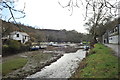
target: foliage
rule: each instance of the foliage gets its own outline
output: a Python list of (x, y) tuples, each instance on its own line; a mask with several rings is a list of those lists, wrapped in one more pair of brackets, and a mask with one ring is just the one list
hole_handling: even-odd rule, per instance
[(2, 73), (2, 63), (0, 63), (0, 73)]
[(5, 75), (11, 72), (12, 71), (16, 70), (22, 67), (27, 63), (27, 59), (25, 58), (16, 58), (12, 59), (2, 63), (2, 75)]
[(20, 49), (20, 43), (18, 41), (14, 40), (9, 40), (8, 45), (11, 51), (16, 51)]
[[(11, 52), (14, 53), (19, 51), (17, 50), (20, 50), (21, 45), (18, 41), (12, 40), (7, 40), (6, 43), (6, 45), (3, 45), (3, 53)], [(4, 54), (3, 55), (4, 57)]]
[(87, 22), (85, 26), (88, 26), (89, 29), (88, 29), (91, 35), (92, 34), (93, 34), (94, 31), (96, 33), (96, 37), (99, 38), (99, 42), (102, 42), (101, 37), (102, 39), (102, 34), (103, 36), (105, 32), (112, 29), (113, 28), (117, 25), (118, 25), (119, 18), (116, 18), (112, 20), (111, 18), (107, 18), (107, 20), (104, 24), (102, 23), (97, 26), (98, 27), (93, 27), (91, 26), (90, 28), (89, 21)]
[(3, 56), (6, 56), (15, 54), (21, 52), (28, 51), (29, 49), (29, 45), (24, 45), (19, 42), (15, 40), (7, 40), (3, 46), (2, 48), (3, 54)]
[(2, 21), (3, 30), (2, 34), (3, 36), (7, 36), (10, 32), (15, 31), (19, 31), (26, 32), (29, 36), (30, 34), (30, 41), (35, 42), (43, 42), (45, 41), (52, 42), (50, 41), (55, 42), (80, 42), (86, 40), (84, 41), (88, 40), (89, 42), (90, 38), (88, 35), (85, 35), (81, 33), (79, 33), (76, 31), (75, 30), (67, 31), (63, 29), (64, 30), (57, 30), (43, 29), (36, 29), (30, 26), (26, 26), (20, 23), (18, 23), (19, 27), (13, 23), (8, 22), (4, 21)]
[(95, 38), (98, 38), (99, 35), (101, 37), (105, 31), (106, 29), (104, 27), (105, 23), (108, 23), (113, 17), (113, 19), (117, 16), (116, 12), (117, 14), (118, 8), (117, 6), (119, 2), (117, 1), (102, 0), (86, 0), (86, 5), (85, 3), (86, 11), (86, 15), (85, 13), (86, 17), (84, 18), (88, 18), (88, 22), (84, 25), (89, 27), (87, 28), (89, 31), (91, 35), (92, 33), (92, 36), (93, 40), (91, 40), (95, 43), (97, 43), (97, 39)]
[(25, 45), (30, 46), (33, 44), (31, 43), (33, 42), (29, 41), (25, 43)]
[(91, 53), (95, 53), (90, 55), (85, 59), (84, 63), (88, 64), (86, 65), (87, 66), (82, 69), (79, 69), (78, 73), (76, 73), (75, 78), (118, 78), (118, 74), (120, 71), (118, 71), (118, 65), (120, 65), (120, 64), (117, 57), (112, 55), (113, 51), (112, 52), (110, 48), (103, 46), (105, 45), (100, 44), (96, 44), (95, 46), (96, 47), (92, 49), (91, 52)]

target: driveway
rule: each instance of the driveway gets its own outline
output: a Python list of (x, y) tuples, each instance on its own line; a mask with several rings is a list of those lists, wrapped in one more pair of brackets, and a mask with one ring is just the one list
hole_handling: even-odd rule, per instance
[(119, 53), (120, 45), (112, 44), (103, 44), (105, 45), (111, 48), (112, 48), (113, 51), (115, 51), (115, 55), (119, 57), (120, 57), (120, 51)]

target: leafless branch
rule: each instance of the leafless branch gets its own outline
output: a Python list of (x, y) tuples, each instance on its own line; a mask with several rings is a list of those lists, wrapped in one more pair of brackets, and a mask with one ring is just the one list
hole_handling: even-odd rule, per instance
[[(112, 10), (113, 8), (116, 9), (114, 12), (118, 11), (117, 10), (116, 8), (115, 5), (117, 4), (117, 0), (116, 1), (116, 2), (112, 4), (107, 0), (85, 0), (86, 2), (85, 8), (86, 8), (85, 14), (84, 18), (85, 16), (85, 21), (88, 16), (89, 12), (90, 11), (92, 11), (88, 9), (92, 8), (94, 10), (92, 10), (94, 14), (93, 15), (97, 14), (96, 13), (96, 11), (99, 11), (97, 10), (108, 8), (109, 10), (108, 9), (109, 12), (108, 13), (112, 15), (113, 15)], [(59, 5), (63, 7), (61, 8), (65, 8), (69, 7), (69, 12), (71, 9), (71, 13), (73, 13), (73, 8), (76, 7), (80, 8), (78, 4), (78, 0), (69, 0), (67, 5), (63, 6), (58, 0)], [(81, 0), (79, 0), (81, 3), (83, 6), (83, 1)], [(73, 1), (76, 1), (75, 5), (74, 3), (73, 5)]]
[[(11, 15), (12, 16), (8, 19), (8, 23), (12, 18), (13, 20), (17, 25), (17, 23), (15, 19), (25, 18), (24, 17), (26, 16), (24, 11), (25, 7), (25, 3), (24, 2), (24, 6), (23, 10), (17, 10), (13, 7), (15, 6), (11, 6), (7, 3), (10, 2), (8, 3), (13, 4), (15, 2), (13, 1), (9, 1), (7, 2), (3, 1), (1, 2), (3, 9), (6, 8), (8, 9)], [(17, 13), (17, 12), (22, 14), (23, 16), (17, 18), (16, 16), (15, 18), (15, 14), (14, 16), (13, 11)]]
[(69, 11), (71, 11), (70, 17), (73, 13), (73, 8), (76, 7), (80, 8), (78, 4), (78, 0), (75, 0), (75, 5), (73, 1), (74, 0), (69, 0), (68, 4), (65, 6), (63, 6), (58, 0), (58, 4), (63, 8), (68, 8)]

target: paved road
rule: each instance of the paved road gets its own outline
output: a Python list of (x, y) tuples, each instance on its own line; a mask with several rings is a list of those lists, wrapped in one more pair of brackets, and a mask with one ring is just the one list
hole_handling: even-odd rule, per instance
[(75, 72), (76, 68), (80, 65), (77, 64), (84, 58), (85, 58), (85, 54), (86, 52), (82, 50), (79, 50), (75, 53), (64, 54), (64, 56), (60, 58), (60, 59), (53, 63), (49, 66), (47, 66), (41, 70), (41, 71), (36, 73), (32, 75), (27, 77), (28, 78), (67, 78), (71, 77), (71, 74)]
[(104, 44), (107, 46), (111, 48), (113, 49), (111, 50), (113, 50), (117, 53), (115, 55), (119, 57), (120, 57), (120, 51), (119, 53), (120, 45), (110, 44)]

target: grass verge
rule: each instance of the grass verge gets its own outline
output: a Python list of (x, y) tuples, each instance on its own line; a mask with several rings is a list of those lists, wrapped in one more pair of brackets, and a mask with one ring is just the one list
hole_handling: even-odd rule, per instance
[(0, 73), (2, 73), (2, 64), (0, 62)]
[[(17, 64), (16, 65), (14, 64), (15, 65), (8, 68), (9, 67), (5, 67), (9, 69), (10, 70), (6, 70), (4, 67), (4, 74), (3, 78), (24, 78), (28, 76), (29, 75), (31, 75), (41, 70), (43, 67), (48, 65), (54, 61), (52, 60), (58, 59), (54, 57), (58, 56), (56, 55), (58, 54), (50, 53), (44, 53), (40, 51), (31, 51), (28, 55), (28, 52), (26, 55), (24, 54), (26, 57), (27, 55), (27, 59), (27, 64), (22, 64), (24, 65), (20, 67), (20, 65), (17, 69), (16, 71), (16, 68), (14, 68)], [(14, 58), (19, 57), (21, 57), (19, 55), (17, 56), (13, 56), (13, 58), (11, 58), (11, 57), (6, 60), (3, 61), (5, 62), (4, 65), (6, 62), (10, 64), (7, 65), (14, 63), (15, 62), (20, 63), (20, 62), (15, 60), (13, 61)], [(11, 60), (12, 60), (12, 62), (8, 62)], [(22, 62), (25, 62), (26, 60), (24, 61)], [(18, 69), (21, 68), (22, 67), (22, 69)], [(10, 72), (10, 74), (6, 74), (9, 73)], [(25, 57), (24, 59), (26, 59)], [(5, 64), (4, 66), (6, 66)]]
[(22, 67), (27, 63), (27, 59), (25, 58), (14, 58), (16, 59), (12, 59), (7, 61), (3, 63), (2, 64), (2, 74), (5, 75), (9, 73)]
[[(95, 44), (95, 48), (93, 48), (92, 51), (91, 49), (89, 53), (91, 54), (87, 56), (86, 59), (83, 60), (80, 64), (80, 66), (77, 71), (72, 77), (73, 78), (118, 78), (120, 71), (118, 71), (119, 69), (118, 70), (118, 65), (120, 65), (120, 62), (118, 61), (118, 57), (114, 56), (113, 55), (112, 53), (114, 52), (109, 48), (101, 44)], [(81, 66), (82, 64), (82, 68)]]

